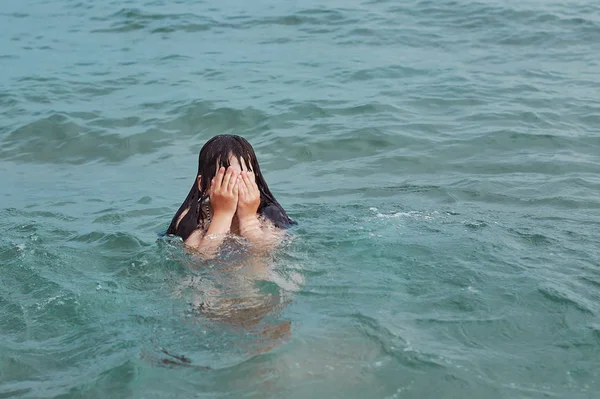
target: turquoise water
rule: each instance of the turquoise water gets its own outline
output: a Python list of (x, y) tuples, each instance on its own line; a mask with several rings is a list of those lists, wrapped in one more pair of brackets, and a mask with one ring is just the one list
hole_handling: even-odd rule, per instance
[[(0, 318), (0, 397), (34, 398), (598, 398), (600, 391), (600, 6), (594, 1), (310, 1), (293, 2), (179, 1), (4, 1), (0, 16)], [(188, 192), (196, 171), (198, 150), (208, 138), (221, 133), (241, 134), (254, 145), (271, 190), (299, 225), (291, 230), (291, 239), (270, 259), (259, 259), (252, 265), (238, 252), (224, 263), (198, 264), (173, 244), (156, 240)]]

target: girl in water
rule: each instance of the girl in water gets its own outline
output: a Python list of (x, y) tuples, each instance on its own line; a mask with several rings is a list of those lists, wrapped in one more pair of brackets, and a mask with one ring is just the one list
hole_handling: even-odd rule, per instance
[(260, 169), (254, 150), (247, 140), (235, 135), (217, 135), (206, 142), (199, 153), (198, 172), (189, 193), (172, 220), (166, 234), (180, 236), (186, 245), (194, 249), (204, 256), (209, 258), (214, 256), (228, 234), (243, 237), (251, 244), (254, 249), (267, 250), (277, 245), (281, 241), (283, 229), (295, 223), (276, 200), (269, 189)]
[[(218, 135), (207, 141), (199, 153), (198, 170), (189, 193), (174, 216), (165, 234), (180, 237), (187, 247), (198, 253), (205, 259), (214, 259), (226, 238), (233, 236), (246, 240), (254, 254), (264, 254), (279, 244), (284, 236), (284, 229), (295, 223), (276, 200), (269, 189), (260, 169), (254, 150), (246, 139), (234, 135)], [(252, 352), (266, 351), (290, 336), (290, 321), (275, 322), (269, 318), (288, 301), (278, 293), (265, 293), (256, 285), (257, 281), (271, 280), (276, 274), (271, 271), (267, 256), (252, 256), (242, 260), (225, 261), (219, 260), (220, 267), (202, 271), (202, 275), (190, 274), (181, 281), (174, 293), (176, 297), (185, 298), (190, 303), (192, 312), (203, 315), (205, 319), (241, 328), (247, 333), (258, 333), (258, 338)], [(177, 357), (164, 352), (173, 359), (162, 359), (170, 364), (178, 363), (189, 366), (184, 357)], [(193, 262), (188, 265), (194, 268)]]

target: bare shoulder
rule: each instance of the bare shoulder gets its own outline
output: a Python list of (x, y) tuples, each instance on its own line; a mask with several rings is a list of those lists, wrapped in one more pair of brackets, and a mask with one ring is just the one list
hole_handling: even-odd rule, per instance
[[(200, 242), (204, 236), (204, 231), (201, 229), (195, 229), (185, 241), (184, 241), (186, 245), (193, 247), (197, 247)], [(176, 224), (177, 229), (182, 219), (186, 216), (189, 211), (189, 208), (186, 208), (179, 217)]]

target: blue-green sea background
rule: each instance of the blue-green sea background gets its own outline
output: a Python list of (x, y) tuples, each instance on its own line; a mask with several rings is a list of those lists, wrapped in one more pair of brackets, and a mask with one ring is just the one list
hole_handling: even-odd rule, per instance
[[(591, 0), (287, 1), (3, 0), (0, 15), (0, 398), (599, 398), (600, 391), (600, 4)], [(191, 260), (174, 244), (157, 240), (193, 183), (199, 149), (209, 137), (224, 133), (240, 134), (252, 142), (271, 190), (298, 224), (262, 275), (225, 272), (218, 265), (186, 266)], [(251, 309), (261, 308), (260, 298), (272, 298), (258, 325), (224, 323), (197, 312), (193, 298), (205, 292), (205, 283)]]

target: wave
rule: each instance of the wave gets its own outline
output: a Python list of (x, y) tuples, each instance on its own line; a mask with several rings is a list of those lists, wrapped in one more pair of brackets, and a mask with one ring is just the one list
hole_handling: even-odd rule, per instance
[(169, 140), (163, 132), (155, 128), (151, 128), (125, 137), (115, 131), (111, 133), (89, 124), (80, 124), (73, 118), (61, 113), (55, 113), (51, 115), (23, 125), (6, 134), (0, 143), (0, 159), (16, 162), (33, 163), (60, 163), (78, 165), (100, 161), (108, 163), (118, 163), (134, 155), (155, 153), (168, 144)]

